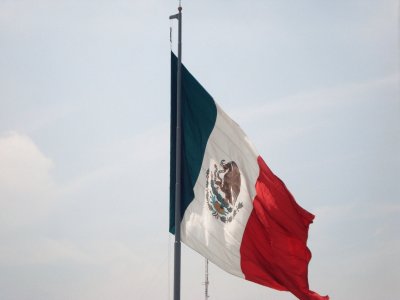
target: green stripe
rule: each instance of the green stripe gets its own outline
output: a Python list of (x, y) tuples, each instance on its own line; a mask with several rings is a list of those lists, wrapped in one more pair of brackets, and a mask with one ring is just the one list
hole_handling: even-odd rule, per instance
[[(182, 174), (182, 192), (181, 217), (183, 217), (185, 211), (194, 198), (194, 194), (193, 189), (199, 175), (208, 139), (215, 125), (217, 114), (217, 109), (214, 100), (208, 93), (182, 64)], [(176, 127), (176, 109), (177, 87), (177, 58), (171, 51), (171, 113), (170, 168), (170, 214), (169, 231), (174, 234), (175, 232), (175, 171)]]

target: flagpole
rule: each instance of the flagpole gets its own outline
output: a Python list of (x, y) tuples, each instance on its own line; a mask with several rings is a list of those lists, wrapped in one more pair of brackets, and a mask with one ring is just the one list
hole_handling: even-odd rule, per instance
[(182, 137), (181, 128), (181, 108), (182, 104), (181, 93), (181, 69), (182, 47), (182, 8), (179, 3), (178, 13), (169, 17), (171, 19), (178, 19), (178, 54), (177, 77), (177, 98), (176, 143), (176, 173), (175, 196), (175, 232), (174, 255), (174, 300), (180, 300), (181, 265), (181, 232), (180, 228), (181, 222), (181, 135)]

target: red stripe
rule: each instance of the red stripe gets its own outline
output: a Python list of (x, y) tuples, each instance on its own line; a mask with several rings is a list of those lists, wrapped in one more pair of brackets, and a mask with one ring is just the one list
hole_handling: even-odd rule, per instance
[(313, 222), (314, 216), (299, 206), (282, 181), (272, 173), (261, 157), (257, 157), (260, 173), (256, 185), (256, 196), (253, 203), (254, 207), (245, 229), (240, 250), (241, 254), (241, 267), (246, 279), (278, 290), (289, 291), (302, 300), (330, 299), (328, 296), (323, 297), (309, 290), (308, 283), (308, 264), (311, 258), (311, 253), (306, 245), (309, 225)]

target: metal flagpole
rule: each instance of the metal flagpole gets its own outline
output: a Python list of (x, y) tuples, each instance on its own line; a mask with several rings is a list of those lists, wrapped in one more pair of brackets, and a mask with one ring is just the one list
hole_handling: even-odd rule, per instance
[(176, 173), (175, 196), (175, 232), (174, 255), (174, 300), (180, 300), (181, 254), (181, 233), (180, 229), (181, 219), (181, 102), (182, 104), (181, 95), (181, 70), (182, 48), (182, 8), (179, 3), (178, 13), (169, 17), (171, 19), (178, 19), (178, 54), (177, 77), (177, 103), (176, 148)]

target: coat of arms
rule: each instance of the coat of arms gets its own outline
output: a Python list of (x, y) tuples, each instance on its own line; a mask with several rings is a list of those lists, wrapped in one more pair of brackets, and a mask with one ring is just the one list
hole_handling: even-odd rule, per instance
[(230, 223), (243, 206), (242, 202), (237, 201), (240, 192), (241, 182), (241, 176), (240, 171), (237, 165), (234, 161), (226, 162), (223, 159), (218, 166), (215, 162), (206, 172), (206, 177), (207, 181), (206, 188), (206, 199), (207, 205), (213, 216), (225, 223)]

